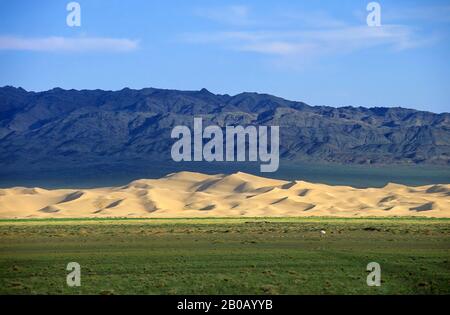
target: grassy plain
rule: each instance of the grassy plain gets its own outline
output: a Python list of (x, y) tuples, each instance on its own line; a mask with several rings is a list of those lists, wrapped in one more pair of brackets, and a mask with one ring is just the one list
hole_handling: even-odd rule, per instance
[[(28, 220), (0, 220), (0, 294), (450, 294), (450, 219), (384, 218), (363, 219), (313, 218), (218, 218), (214, 219), (82, 219)], [(81, 266), (81, 287), (70, 288), (66, 284), (66, 264), (77, 261)], [(366, 286), (367, 264), (373, 260), (381, 265), (382, 283), (380, 287)], [(321, 229), (327, 232), (321, 237)]]

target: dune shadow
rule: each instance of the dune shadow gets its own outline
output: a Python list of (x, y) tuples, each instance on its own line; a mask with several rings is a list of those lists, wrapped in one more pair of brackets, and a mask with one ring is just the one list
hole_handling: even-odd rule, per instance
[(195, 191), (197, 192), (201, 192), (206, 190), (215, 184), (221, 181), (223, 179), (221, 178), (218, 179), (208, 180), (206, 182), (202, 182), (197, 188)]
[(57, 208), (53, 206), (47, 206), (43, 208), (37, 211), (40, 211), (38, 212), (49, 213), (55, 213), (60, 212), (60, 209)]
[(71, 193), (65, 196), (64, 199), (57, 203), (57, 204), (61, 204), (63, 203), (72, 201), (78, 199), (84, 195), (85, 194), (81, 191), (77, 191), (72, 193)]
[(431, 202), (415, 207), (409, 209), (413, 211), (419, 211), (417, 212), (424, 211), (428, 211), (433, 210), (433, 208), (434, 202)]
[(121, 200), (117, 200), (111, 203), (104, 208), (104, 209), (108, 209), (113, 208), (121, 204), (124, 200), (125, 199), (119, 199)]

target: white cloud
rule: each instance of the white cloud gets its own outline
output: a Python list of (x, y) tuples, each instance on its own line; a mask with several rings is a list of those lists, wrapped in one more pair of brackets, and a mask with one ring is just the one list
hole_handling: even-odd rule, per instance
[(271, 41), (267, 42), (260, 42), (244, 44), (236, 48), (239, 50), (259, 53), (266, 54), (285, 55), (300, 54), (307, 54), (312, 52), (316, 49), (315, 45), (307, 43), (294, 43), (279, 41)]
[(419, 46), (428, 42), (418, 37), (409, 27), (397, 25), (388, 25), (379, 27), (358, 26), (327, 29), (317, 29), (302, 31), (293, 30), (275, 31), (245, 31), (223, 32), (197, 33), (184, 34), (182, 38), (186, 41), (193, 43), (213, 43), (222, 45), (226, 48), (242, 51), (249, 51), (263, 54), (284, 56), (289, 55), (309, 55), (328, 54), (354, 51), (379, 46), (384, 46), (399, 50), (406, 49)]
[(230, 5), (230, 6), (211, 8), (199, 8), (195, 10), (196, 15), (218, 22), (226, 24), (235, 25), (248, 25), (253, 23), (249, 16), (250, 8), (244, 5)]
[(279, 18), (275, 19), (278, 24), (285, 24), (294, 23), (299, 26), (303, 28), (334, 28), (343, 27), (347, 25), (346, 23), (332, 16), (326, 11), (309, 11), (289, 10), (284, 10), (279, 13)]
[(416, 21), (420, 20), (430, 22), (442, 23), (446, 23), (450, 22), (450, 5), (427, 5), (429, 6), (413, 7), (402, 7), (401, 9), (395, 8), (392, 9), (388, 8), (382, 13), (382, 17), (389, 21)]
[[(410, 49), (430, 44), (438, 40), (435, 34), (426, 34), (413, 26), (390, 24), (384, 24), (379, 27), (368, 27), (364, 18), (358, 25), (351, 25), (344, 21), (334, 18), (324, 11), (297, 12), (284, 10), (273, 12), (264, 18), (260, 16), (256, 18), (248, 7), (224, 8), (202, 9), (200, 16), (234, 25), (233, 31), (199, 32), (181, 34), (181, 39), (186, 42), (198, 44), (212, 44), (231, 50), (257, 53), (259, 54), (277, 56), (292, 60), (296, 57), (313, 57), (317, 56), (352, 52), (377, 47), (381, 47), (395, 51)], [(426, 13), (427, 17), (436, 14), (436, 9)], [(240, 30), (235, 31), (238, 25)]]
[(82, 37), (78, 38), (56, 37), (32, 38), (27, 38), (11, 36), (0, 36), (0, 50), (38, 51), (39, 52), (88, 52), (92, 51), (111, 52), (126, 52), (136, 50), (139, 44), (140, 43), (136, 40), (111, 38), (104, 38)]

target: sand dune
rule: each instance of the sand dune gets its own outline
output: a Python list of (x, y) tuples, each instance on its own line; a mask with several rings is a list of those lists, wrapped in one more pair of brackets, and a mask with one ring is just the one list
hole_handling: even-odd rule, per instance
[(346, 186), (332, 186), (301, 181), (284, 181), (265, 178), (239, 172), (231, 175), (210, 175), (188, 172), (179, 172), (157, 179), (144, 179), (134, 181), (125, 186), (90, 189), (65, 189), (49, 190), (38, 188), (28, 188), (18, 187), (7, 189), (0, 189), (0, 218), (68, 218), (91, 217), (189, 217), (262, 216), (335, 216), (344, 217), (367, 216), (409, 216), (450, 217), (450, 184), (410, 187), (397, 184), (389, 184), (382, 188), (359, 189)]

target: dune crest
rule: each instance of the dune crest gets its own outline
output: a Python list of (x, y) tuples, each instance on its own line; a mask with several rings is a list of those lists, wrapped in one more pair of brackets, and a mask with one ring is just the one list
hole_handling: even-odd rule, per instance
[(245, 216), (249, 217), (262, 216), (325, 216), (348, 217), (381, 216), (385, 217), (394, 216), (450, 217), (450, 184), (444, 184), (413, 187), (395, 184), (389, 184), (381, 188), (359, 189), (347, 186), (334, 186), (297, 181), (276, 180), (243, 173), (210, 175), (190, 172), (172, 173), (160, 179), (146, 179), (136, 180), (124, 186), (89, 189), (63, 189), (49, 190), (38, 188), (29, 188), (17, 187), (6, 189), (0, 189), (0, 218), (60, 218), (105, 217), (210, 217)]

